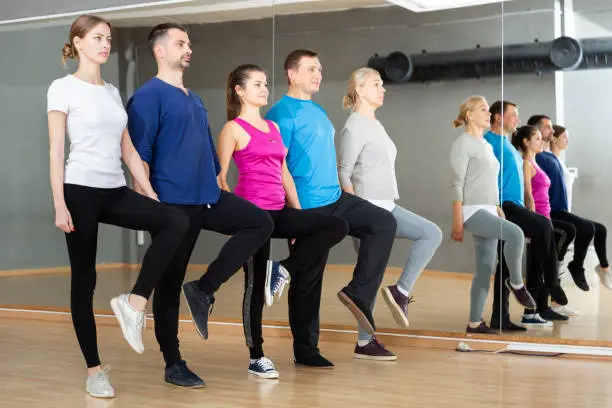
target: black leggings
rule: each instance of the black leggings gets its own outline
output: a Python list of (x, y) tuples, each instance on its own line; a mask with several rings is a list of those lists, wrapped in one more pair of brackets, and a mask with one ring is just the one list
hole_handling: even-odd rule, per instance
[(142, 261), (142, 267), (131, 293), (149, 298), (164, 270), (171, 260), (188, 228), (188, 218), (179, 211), (137, 193), (126, 187), (104, 189), (68, 184), (64, 184), (64, 193), (66, 204), (73, 220), (74, 232), (65, 234), (71, 268), (71, 306), (72, 318), (77, 338), (88, 367), (94, 367), (100, 365), (97, 343), (97, 336), (93, 308), (93, 298), (96, 281), (96, 260), (98, 229), (98, 224), (103, 223), (136, 230), (148, 230), (156, 233), (156, 237), (152, 242)]
[(179, 349), (178, 331), (180, 298), (181, 290), (191, 255), (201, 230), (207, 230), (230, 236), (221, 249), (217, 256), (209, 265), (206, 273), (201, 276), (199, 285), (206, 293), (213, 293), (239, 270), (269, 238), (274, 227), (271, 217), (263, 210), (246, 200), (223, 190), (216, 204), (206, 205), (171, 205), (188, 215), (189, 227), (171, 263), (167, 266), (155, 291), (153, 302), (153, 310), (155, 322), (155, 334), (167, 367), (179, 362), (182, 358)]
[[(371, 309), (383, 278), (396, 233), (397, 223), (391, 212), (377, 206), (357, 196), (343, 192), (337, 201), (326, 206), (305, 210), (312, 213), (330, 214), (344, 219), (349, 227), (349, 235), (360, 240), (358, 256), (351, 281), (343, 289), (352, 296), (360, 300)], [(328, 251), (317, 259), (313, 267), (292, 278), (288, 295), (289, 319), (294, 341), (294, 355), (297, 359), (309, 357), (319, 353), (318, 345), (319, 335), (319, 316), (323, 276), (328, 255)], [(298, 249), (294, 246), (290, 246), (290, 252)], [(305, 305), (313, 305), (306, 309)]]
[[(558, 258), (553, 228), (551, 220), (524, 207), (511, 202), (504, 202), (503, 207), (507, 220), (519, 226), (523, 231), (525, 236), (531, 239), (528, 257), (526, 287), (536, 301), (549, 298), (547, 288), (560, 285), (558, 274)], [(496, 269), (494, 285), (494, 295), (492, 321), (504, 324), (509, 321), (509, 289), (501, 283), (510, 275), (502, 252)], [(543, 303), (539, 304), (538, 308), (544, 307)]]
[[(348, 232), (348, 226), (345, 220), (339, 217), (332, 215), (306, 211), (286, 207), (277, 211), (267, 211), (275, 224), (272, 238), (296, 238), (290, 257), (280, 262), (293, 277), (299, 274), (302, 280), (311, 280), (317, 277), (304, 275), (313, 272), (313, 267), (317, 265), (318, 259), (325, 254), (345, 237)], [(264, 291), (267, 262), (270, 256), (270, 240), (254, 255), (251, 261), (244, 265), (245, 277), (245, 289), (243, 301), (243, 323), (246, 343), (249, 348), (251, 360), (263, 357), (262, 314), (265, 297)], [(304, 298), (298, 301), (303, 310), (309, 310), (318, 306), (310, 303), (308, 298)], [(307, 329), (309, 322), (293, 322), (302, 329)]]
[(584, 262), (590, 243), (594, 240), (594, 246), (601, 266), (605, 268), (609, 266), (606, 251), (606, 242), (607, 232), (606, 227), (601, 224), (578, 216), (566, 211), (551, 211), (551, 219), (570, 223), (575, 227), (576, 235), (574, 245), (574, 258), (567, 267), (584, 271)]
[(576, 229), (574, 225), (568, 222), (553, 219), (551, 219), (553, 225), (557, 252), (558, 261), (563, 261), (568, 249), (569, 245), (573, 242), (576, 237)]

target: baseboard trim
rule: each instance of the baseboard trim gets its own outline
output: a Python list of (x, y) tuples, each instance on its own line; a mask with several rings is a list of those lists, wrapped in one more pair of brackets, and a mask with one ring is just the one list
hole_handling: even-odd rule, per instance
[[(469, 344), (475, 350), (496, 352), (505, 351), (533, 353), (544, 353), (563, 354), (567, 357), (578, 356), (596, 358), (612, 358), (612, 341), (601, 341), (543, 338), (534, 338), (512, 335), (469, 335), (462, 333), (430, 330), (384, 329), (376, 334), (378, 339), (391, 346), (402, 346), (441, 349), (456, 349), (458, 342)], [(0, 305), (0, 318), (20, 320), (35, 320), (45, 322), (55, 322), (72, 323), (70, 310), (65, 308), (38, 308), (27, 306)], [(320, 331), (320, 340), (354, 344), (357, 332), (353, 327), (346, 325), (322, 325)], [(210, 333), (228, 334), (242, 336), (243, 331), (241, 319), (217, 319), (210, 321)], [(264, 336), (273, 337), (292, 338), (290, 328), (286, 322), (276, 321), (263, 321)], [(119, 326), (111, 311), (103, 310), (94, 310), (97, 324)], [(180, 315), (179, 320), (179, 331), (184, 332), (195, 332), (190, 316)], [(151, 328), (155, 325), (152, 316), (147, 315), (147, 326)]]

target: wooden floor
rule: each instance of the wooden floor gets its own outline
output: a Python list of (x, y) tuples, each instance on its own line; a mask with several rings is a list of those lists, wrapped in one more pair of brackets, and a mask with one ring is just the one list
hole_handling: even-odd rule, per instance
[[(464, 333), (468, 317), (471, 275), (425, 271), (417, 282), (413, 293), (416, 302), (410, 305), (411, 328), (403, 333), (429, 333), (436, 331), (447, 333)], [(582, 313), (580, 317), (574, 317), (568, 322), (557, 324), (552, 328), (530, 329), (522, 340), (537, 338), (548, 341), (552, 339), (598, 341), (612, 348), (612, 293), (600, 284), (592, 271), (588, 276), (591, 286), (590, 292), (582, 292), (567, 280), (563, 282), (571, 305)], [(34, 308), (40, 307), (64, 310), (69, 309), (69, 273), (31, 274), (0, 277), (0, 305)], [(350, 280), (351, 271), (350, 267), (332, 267), (325, 274), (322, 302), (321, 321), (323, 325), (342, 326), (354, 329), (354, 319), (336, 297), (336, 292)], [(95, 309), (109, 311), (109, 300), (118, 293), (129, 289), (136, 278), (137, 270), (133, 268), (100, 268), (95, 298)], [(243, 286), (243, 275), (240, 271), (218, 291), (212, 320), (241, 320), (241, 306)], [(379, 330), (396, 329), (396, 324), (383, 300), (379, 296), (375, 316)], [(287, 322), (286, 291), (280, 303), (264, 309), (264, 319), (273, 322)], [(522, 308), (511, 298), (512, 319), (516, 322), (520, 321)], [(395, 269), (388, 269), (383, 284), (390, 284), (396, 282), (399, 272)], [(205, 270), (201, 267), (194, 266), (189, 270), (187, 279), (196, 279)], [(492, 296), (489, 296), (485, 309), (485, 319), (490, 319)], [(182, 315), (188, 319), (188, 313), (182, 301)]]
[(274, 361), (281, 376), (280, 381), (258, 380), (246, 373), (248, 355), (242, 335), (218, 334), (204, 341), (193, 332), (181, 334), (182, 351), (191, 368), (203, 377), (207, 384), (206, 388), (198, 390), (184, 390), (165, 385), (163, 381), (163, 365), (150, 329), (145, 334), (145, 354), (135, 354), (123, 339), (117, 325), (99, 325), (98, 334), (102, 363), (112, 365), (110, 376), (118, 397), (109, 401), (87, 397), (84, 391), (85, 369), (70, 323), (18, 320), (0, 317), (0, 370), (2, 395), (0, 406), (9, 408), (54, 407), (68, 408), (137, 407), (165, 408), (210, 407), (373, 407), (523, 407), (612, 407), (612, 400), (608, 386), (612, 373), (612, 362), (498, 354), (471, 353), (406, 347), (394, 347), (400, 359), (396, 362), (372, 362), (353, 359), (351, 342), (321, 342), (321, 351), (337, 365), (333, 370), (317, 370), (295, 367), (291, 362), (291, 344), (288, 338), (268, 338), (265, 345), (267, 356)]

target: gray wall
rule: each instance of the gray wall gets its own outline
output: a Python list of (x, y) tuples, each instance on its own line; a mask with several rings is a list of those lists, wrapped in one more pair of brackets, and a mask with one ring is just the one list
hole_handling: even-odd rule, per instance
[[(414, 54), (424, 49), (436, 51), (500, 45), (502, 37), (498, 6), (472, 8), (448, 12), (416, 14), (397, 8), (358, 10), (317, 15), (277, 16), (273, 51), (269, 20), (192, 26), (190, 31), (194, 50), (193, 61), (185, 83), (201, 95), (208, 107), (213, 132), (216, 136), (224, 123), (224, 87), (227, 73), (240, 63), (250, 62), (261, 64), (274, 75), (274, 102), (287, 90), (281, 68), (284, 57), (291, 49), (306, 47), (318, 50), (324, 69), (324, 80), (321, 91), (315, 98), (327, 111), (337, 130), (341, 128), (348, 114), (341, 109), (341, 99), (346, 90), (346, 82), (351, 71), (367, 62), (368, 58), (375, 53), (383, 55), (397, 49)], [(457, 132), (449, 125), (457, 113), (460, 102), (471, 94), (484, 94), (491, 102), (502, 97), (501, 78), (491, 78), (484, 80), (470, 80), (441, 83), (388, 86), (385, 106), (377, 114), (398, 146), (397, 174), (400, 187), (401, 205), (436, 222), (445, 231), (445, 240), (429, 267), (449, 271), (473, 271), (473, 249), (469, 240), (462, 245), (450, 242), (451, 210), (451, 197), (447, 187), (450, 175), (448, 152)], [(553, 38), (553, 19), (549, 1), (531, 4), (533, 12), (508, 15), (505, 21), (505, 42), (528, 42), (536, 38), (545, 41)], [(554, 76), (538, 76), (505, 77), (504, 98), (515, 100), (525, 112), (545, 105), (554, 110)], [(191, 262), (209, 262), (223, 242), (222, 237), (206, 232), (201, 237)], [(139, 40), (138, 79), (143, 82), (155, 74), (156, 69), (143, 40)], [(347, 240), (334, 249), (330, 257), (330, 263), (350, 264), (355, 262), (355, 253)], [(403, 266), (409, 242), (398, 240), (392, 253), (391, 266)], [(132, 31), (133, 38), (146, 39), (147, 28)], [(280, 242), (276, 244), (276, 257), (284, 254), (284, 245)]]
[[(0, 189), (2, 196), (0, 203), (0, 222), (2, 234), (0, 249), (0, 269), (44, 267), (67, 265), (67, 254), (63, 235), (54, 225), (54, 213), (49, 178), (49, 148), (46, 115), (46, 92), (51, 81), (66, 74), (60, 63), (60, 51), (68, 36), (67, 27), (16, 31), (0, 33), (0, 47), (3, 51), (3, 57), (0, 61), (0, 114), (2, 149), (0, 153)], [(100, 229), (98, 262), (120, 262), (124, 257), (122, 232), (117, 228), (104, 226)], [(109, 82), (117, 83), (119, 74), (117, 54), (112, 54), (110, 61), (104, 68), (104, 76)]]
[[(608, 226), (612, 225), (612, 213), (609, 209), (609, 203), (612, 198), (610, 191), (610, 181), (612, 177), (612, 165), (609, 158), (612, 147), (612, 140), (607, 127), (610, 114), (610, 95), (612, 95), (612, 69), (563, 73), (565, 93), (565, 126), (569, 129), (570, 143), (566, 155), (566, 161), (569, 166), (578, 168), (579, 174), (573, 189), (573, 213), (598, 221)], [(599, 37), (612, 37), (612, 10), (576, 14), (575, 32), (576, 38)]]

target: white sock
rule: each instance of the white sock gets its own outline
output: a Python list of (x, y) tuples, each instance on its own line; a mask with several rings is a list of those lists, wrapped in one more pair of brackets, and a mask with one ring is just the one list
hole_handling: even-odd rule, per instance
[(399, 292), (403, 294), (403, 295), (407, 297), (409, 296), (409, 292), (404, 289), (398, 284), (399, 285), (396, 285)]
[(526, 318), (533, 318), (537, 315), (535, 314), (524, 314), (523, 317)]
[(511, 282), (510, 283), (511, 287), (516, 290), (520, 289), (524, 287), (524, 283), (522, 283), (518, 284), (518, 285)]
[(258, 359), (250, 359), (250, 363), (254, 363), (258, 361)]
[(367, 339), (369, 340), (358, 340), (358, 346), (363, 347), (370, 343), (371, 341), (371, 339)]
[(470, 322), (468, 323), (469, 327), (474, 329), (475, 328), (476, 328), (480, 326), (482, 322), (480, 321), (478, 322)]

